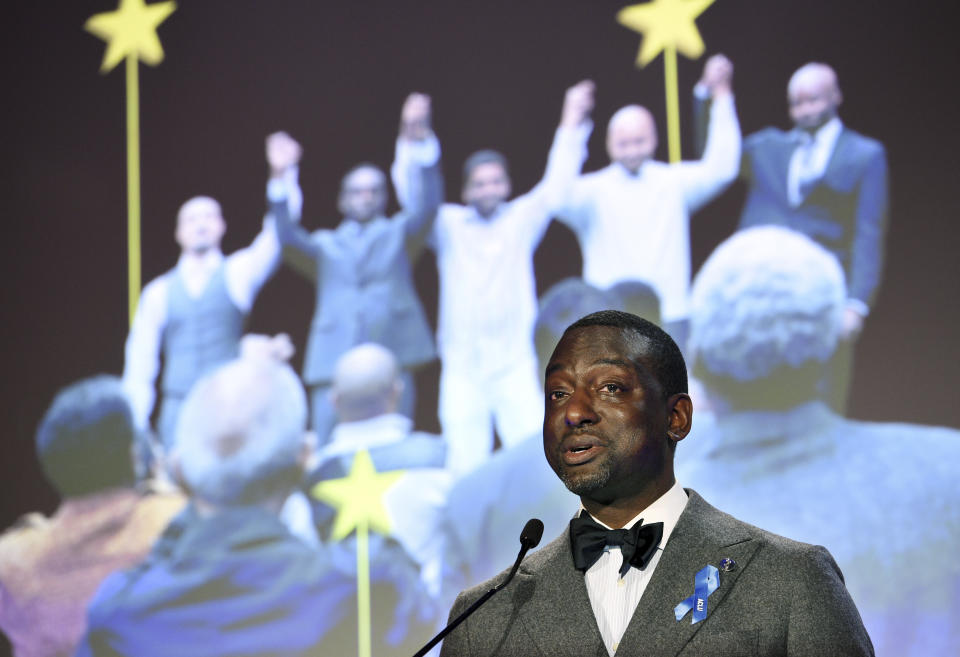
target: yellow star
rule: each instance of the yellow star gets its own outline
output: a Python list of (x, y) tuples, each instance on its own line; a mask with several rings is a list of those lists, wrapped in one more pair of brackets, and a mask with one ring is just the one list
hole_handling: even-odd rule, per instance
[(331, 537), (335, 541), (345, 538), (354, 529), (362, 523), (368, 524), (369, 528), (386, 535), (391, 529), (390, 519), (382, 502), (383, 494), (406, 473), (402, 470), (377, 473), (368, 451), (362, 450), (355, 455), (348, 477), (332, 480), (322, 481), (314, 486), (311, 491), (314, 497), (334, 507), (338, 510)]
[(83, 28), (108, 43), (101, 69), (102, 74), (108, 72), (129, 55), (135, 55), (147, 64), (155, 65), (161, 62), (164, 56), (163, 49), (156, 32), (157, 27), (176, 9), (176, 2), (168, 1), (147, 5), (142, 0), (120, 0), (120, 5), (116, 11), (97, 14), (87, 20)]
[(666, 48), (673, 47), (689, 58), (696, 59), (703, 54), (705, 47), (694, 20), (715, 0), (653, 0), (653, 1), (625, 7), (617, 14), (617, 19), (622, 25), (642, 34), (643, 38), (636, 65), (642, 67), (649, 63)]

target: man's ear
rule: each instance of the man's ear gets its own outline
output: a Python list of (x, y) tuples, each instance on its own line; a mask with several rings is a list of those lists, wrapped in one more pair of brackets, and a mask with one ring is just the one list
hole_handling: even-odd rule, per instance
[(669, 415), (668, 424), (668, 434), (671, 439), (677, 442), (683, 439), (689, 434), (692, 424), (692, 403), (691, 399), (687, 393), (677, 393), (668, 398), (667, 405)]

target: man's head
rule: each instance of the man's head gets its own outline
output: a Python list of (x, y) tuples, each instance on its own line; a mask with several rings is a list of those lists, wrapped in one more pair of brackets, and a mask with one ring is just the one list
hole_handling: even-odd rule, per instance
[(331, 396), (340, 422), (349, 422), (367, 419), (396, 411), (403, 388), (396, 359), (388, 349), (380, 345), (372, 343), (365, 343), (353, 348), (341, 356), (336, 363)]
[(655, 123), (652, 114), (644, 107), (637, 105), (629, 105), (618, 110), (610, 119), (607, 131), (607, 151), (611, 161), (620, 164), (632, 174), (636, 174), (644, 162), (653, 157), (657, 146), (657, 136)]
[(674, 481), (673, 459), (676, 443), (687, 435), (691, 426), (692, 406), (687, 391), (686, 369), (682, 355), (673, 340), (656, 325), (633, 315), (618, 311), (601, 311), (578, 320), (565, 331), (547, 366), (545, 382), (546, 408), (544, 423), (544, 447), (547, 460), (569, 490), (581, 496), (585, 504), (645, 506), (667, 491)]
[(463, 186), (462, 199), (465, 204), (471, 206), (483, 217), (490, 217), (496, 209), (510, 197), (511, 189), (507, 160), (501, 153), (493, 150), (482, 150), (474, 153), (466, 159), (463, 169)]
[(193, 497), (215, 507), (253, 505), (280, 500), (299, 482), (305, 461), (309, 456), (310, 440), (305, 432), (307, 407), (304, 391), (295, 374), (287, 365), (267, 357), (242, 357), (222, 366), (195, 384), (183, 405), (177, 427), (174, 446), (175, 460), (182, 478)]
[(691, 345), (697, 378), (702, 380), (716, 401), (724, 399), (736, 408), (785, 408), (814, 397), (823, 366), (836, 349), (846, 295), (844, 274), (835, 257), (806, 236), (781, 227), (767, 226), (740, 231), (719, 245), (700, 270), (693, 285), (691, 300)]
[(339, 200), (339, 210), (345, 218), (355, 220), (359, 222), (366, 222), (384, 214), (387, 202), (387, 188), (386, 177), (382, 170), (372, 164), (364, 163), (353, 167), (342, 179)]
[(76, 382), (60, 391), (41, 421), (36, 434), (36, 451), (43, 470), (50, 483), (65, 497), (77, 497), (115, 488), (133, 486), (135, 479), (133, 452), (135, 430), (130, 406), (119, 379), (111, 376), (101, 375)]
[(226, 225), (222, 215), (220, 204), (212, 198), (204, 196), (198, 196), (190, 199), (184, 203), (178, 211), (175, 237), (177, 242), (185, 253), (202, 254), (212, 249), (218, 249), (226, 229)]
[(788, 85), (787, 95), (790, 116), (797, 128), (813, 132), (837, 115), (837, 110), (842, 101), (842, 96), (834, 70), (828, 64), (818, 63), (808, 63), (798, 69), (792, 76)]

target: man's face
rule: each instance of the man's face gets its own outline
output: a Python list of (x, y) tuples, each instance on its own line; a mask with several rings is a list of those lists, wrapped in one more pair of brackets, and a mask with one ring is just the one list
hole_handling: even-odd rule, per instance
[(339, 200), (339, 208), (344, 217), (361, 222), (365, 222), (382, 215), (385, 209), (387, 199), (386, 184), (383, 174), (377, 169), (370, 167), (362, 167), (349, 174), (343, 183)]
[(836, 115), (841, 98), (834, 76), (828, 71), (817, 69), (800, 71), (791, 81), (788, 87), (788, 103), (790, 116), (796, 126), (802, 130), (815, 131)]
[(631, 173), (635, 175), (643, 163), (654, 155), (657, 145), (656, 131), (653, 120), (648, 111), (638, 108), (614, 119), (608, 129), (607, 140), (607, 150), (611, 161), (619, 163)]
[(211, 198), (199, 197), (186, 202), (179, 212), (175, 237), (184, 252), (195, 253), (203, 253), (214, 248), (218, 248), (226, 228), (219, 204)]
[(510, 180), (503, 166), (495, 162), (485, 162), (474, 167), (464, 186), (463, 195), (464, 203), (475, 208), (481, 216), (488, 217), (509, 197), (511, 190)]
[(670, 411), (663, 389), (646, 363), (643, 338), (618, 328), (598, 326), (581, 328), (567, 333), (556, 347), (547, 367), (545, 385), (544, 451), (548, 462), (570, 491), (583, 497), (603, 503), (635, 496), (663, 481), (664, 475), (672, 479), (673, 452), (667, 433), (670, 423)]

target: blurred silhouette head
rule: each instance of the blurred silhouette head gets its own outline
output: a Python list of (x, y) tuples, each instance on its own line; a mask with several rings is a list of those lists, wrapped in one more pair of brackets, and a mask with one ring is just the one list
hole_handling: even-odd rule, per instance
[(193, 497), (217, 507), (254, 505), (284, 497), (300, 480), (305, 462), (309, 455), (310, 442), (305, 432), (307, 412), (305, 393), (297, 377), (288, 365), (268, 357), (242, 357), (224, 365), (196, 383), (183, 404), (176, 431), (174, 449), (176, 462), (182, 478)]
[(837, 110), (842, 101), (842, 96), (834, 70), (828, 64), (818, 63), (808, 63), (798, 69), (791, 77), (787, 90), (789, 113), (797, 128), (811, 132), (816, 130), (837, 115)]
[(384, 214), (387, 202), (387, 188), (386, 177), (381, 169), (372, 164), (362, 163), (352, 168), (342, 179), (339, 197), (339, 209), (343, 217), (364, 223)]
[(619, 300), (619, 309), (638, 316), (660, 326), (662, 324), (660, 312), (660, 299), (653, 287), (641, 281), (630, 280), (618, 282), (607, 291)]
[(607, 131), (607, 150), (611, 161), (620, 164), (632, 174), (636, 174), (644, 162), (653, 157), (657, 146), (657, 135), (655, 123), (652, 114), (644, 107), (637, 105), (628, 105), (618, 110), (610, 119)]
[(119, 487), (132, 487), (135, 482), (133, 450), (136, 435), (131, 408), (118, 377), (100, 375), (73, 383), (58, 393), (41, 421), (36, 434), (36, 452), (46, 477), (63, 497), (77, 497)]
[(390, 350), (378, 344), (366, 343), (352, 348), (341, 356), (336, 362), (331, 395), (340, 422), (348, 422), (367, 419), (396, 411), (403, 388), (403, 384), (399, 377), (399, 369), (396, 359)]
[(714, 398), (720, 397), (736, 408), (787, 408), (814, 397), (823, 366), (836, 349), (846, 296), (843, 270), (833, 255), (802, 234), (777, 226), (763, 226), (740, 231), (719, 245), (700, 270), (694, 282), (691, 299), (691, 350), (695, 363), (694, 372)]
[(540, 298), (538, 315), (534, 327), (534, 340), (539, 366), (542, 370), (567, 327), (578, 319), (593, 312), (618, 306), (618, 299), (610, 292), (600, 290), (576, 277), (570, 277), (551, 286)]

